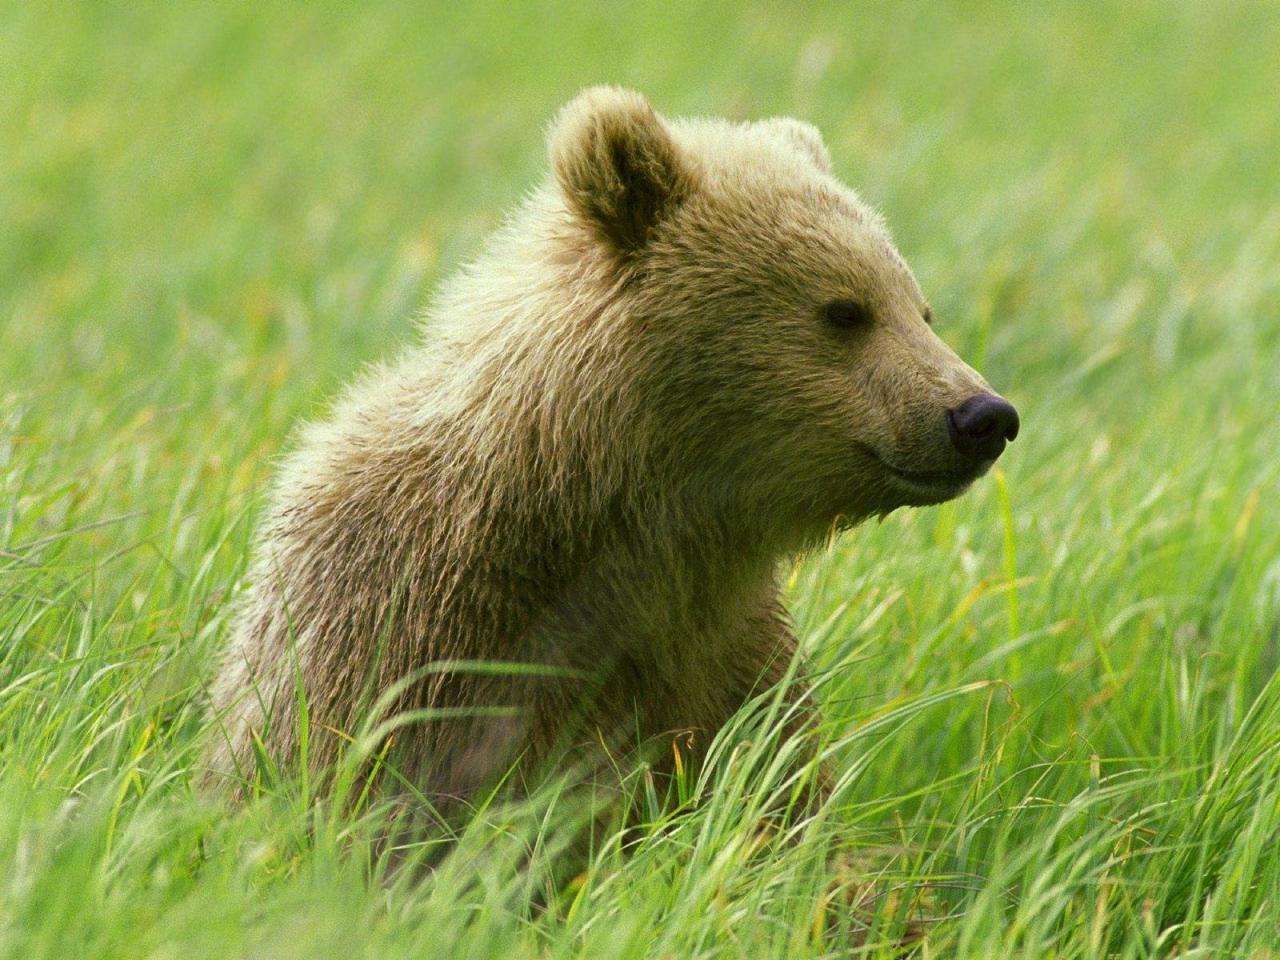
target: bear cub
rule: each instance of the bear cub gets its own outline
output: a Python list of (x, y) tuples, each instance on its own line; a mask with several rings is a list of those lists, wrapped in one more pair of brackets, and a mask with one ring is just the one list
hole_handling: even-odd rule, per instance
[[(746, 699), (784, 677), (796, 648), (774, 576), (777, 563), (840, 529), (903, 506), (935, 504), (957, 496), (986, 471), (1018, 432), (1017, 412), (935, 336), (926, 300), (878, 216), (832, 174), (827, 149), (813, 126), (787, 118), (750, 123), (660, 117), (636, 92), (602, 87), (585, 91), (560, 111), (549, 133), (550, 175), (476, 260), (449, 280), (430, 309), (419, 344), (360, 378), (322, 421), (308, 425), (279, 471), (246, 590), (213, 691), (217, 728), (208, 758), (211, 778), (243, 786), (262, 751), (285, 766), (305, 762), (320, 775), (358, 731), (380, 726), (388, 765), (441, 807), (464, 802), (506, 777), (527, 778), (556, 765), (651, 741), (669, 761), (675, 736), (690, 764)], [(802, 686), (788, 685), (800, 716), (813, 716)]]

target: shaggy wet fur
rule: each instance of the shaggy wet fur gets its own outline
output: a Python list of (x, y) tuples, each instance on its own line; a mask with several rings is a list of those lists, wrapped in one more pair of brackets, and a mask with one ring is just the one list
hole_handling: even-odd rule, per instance
[[(775, 583), (775, 564), (833, 530), (897, 507), (947, 499), (967, 486), (944, 426), (945, 410), (987, 386), (928, 329), (924, 299), (877, 217), (830, 174), (827, 151), (815, 129), (797, 121), (665, 120), (635, 93), (598, 87), (565, 107), (549, 135), (552, 174), (476, 262), (451, 280), (430, 312), (421, 344), (363, 377), (322, 422), (308, 426), (279, 473), (248, 588), (212, 698), (223, 728), (208, 757), (213, 776), (235, 781), (253, 768), (254, 738), (279, 762), (297, 762), (299, 685), (306, 694), (310, 765), (322, 771), (383, 696), (383, 717), (423, 710), (396, 731), (393, 761), (428, 797), (466, 799), (512, 769), (532, 773), (561, 747), (657, 740), (690, 734), (694, 757), (748, 696), (779, 679), (796, 650)], [(823, 303), (854, 297), (875, 317), (863, 330), (834, 330), (822, 320)], [(476, 668), (476, 660), (535, 665), (538, 670), (511, 676)]]

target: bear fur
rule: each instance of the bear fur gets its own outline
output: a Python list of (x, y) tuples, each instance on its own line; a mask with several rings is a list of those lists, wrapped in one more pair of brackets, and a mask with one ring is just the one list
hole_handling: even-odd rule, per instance
[[(636, 92), (594, 87), (567, 104), (550, 128), (550, 177), (474, 262), (448, 281), (427, 318), (422, 340), (396, 360), (367, 372), (322, 421), (309, 425), (279, 471), (249, 582), (212, 695), (220, 727), (208, 757), (213, 776), (244, 784), (261, 752), (286, 765), (301, 760), (299, 702), (306, 704), (306, 763), (323, 772), (354, 733), (389, 718), (398, 773), (435, 801), (466, 800), (512, 771), (532, 773), (566, 746), (652, 740), (681, 736), (690, 762), (747, 698), (783, 677), (796, 650), (774, 575), (780, 561), (872, 515), (955, 497), (991, 463), (963, 457), (948, 436), (947, 411), (990, 388), (932, 333), (925, 299), (878, 217), (831, 174), (828, 152), (815, 128), (789, 118), (750, 123), (660, 118)], [(523, 673), (484, 669), (483, 663), (534, 665)]]

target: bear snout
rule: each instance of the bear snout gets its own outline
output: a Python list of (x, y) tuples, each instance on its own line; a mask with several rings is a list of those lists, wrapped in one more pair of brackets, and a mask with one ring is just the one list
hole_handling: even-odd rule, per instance
[(1014, 406), (1001, 397), (986, 392), (971, 397), (946, 413), (950, 439), (955, 449), (968, 459), (990, 461), (999, 457), (1008, 442), (1016, 439), (1020, 423), (1019, 416)]

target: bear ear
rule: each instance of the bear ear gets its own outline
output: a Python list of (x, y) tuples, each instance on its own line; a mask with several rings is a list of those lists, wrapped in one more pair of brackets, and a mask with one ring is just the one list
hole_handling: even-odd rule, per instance
[(641, 94), (614, 87), (594, 87), (584, 91), (561, 110), (550, 131), (549, 148), (552, 169), (572, 210), (597, 229), (623, 253), (637, 252), (644, 246), (652, 229), (682, 202), (692, 190), (693, 177), (666, 125)]
[(831, 158), (821, 134), (816, 127), (809, 123), (791, 118), (783, 117), (763, 121), (763, 125), (783, 138), (793, 147), (798, 149), (823, 172), (831, 172)]

